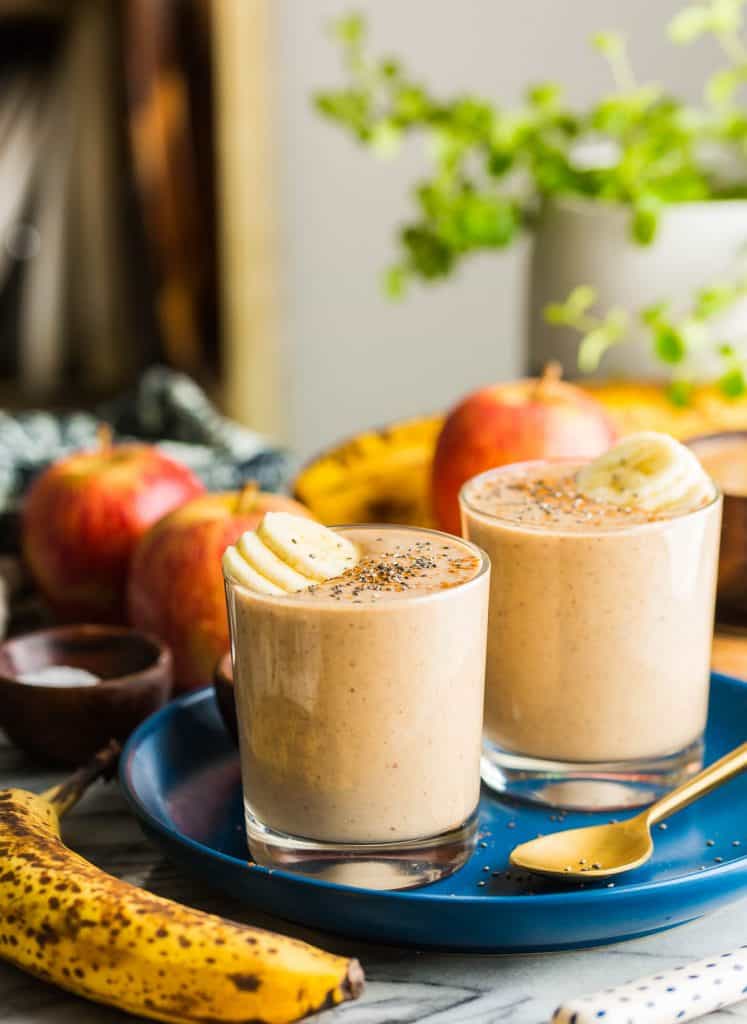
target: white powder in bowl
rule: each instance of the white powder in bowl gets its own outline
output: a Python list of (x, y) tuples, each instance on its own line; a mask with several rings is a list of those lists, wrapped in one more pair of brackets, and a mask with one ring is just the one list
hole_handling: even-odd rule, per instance
[(46, 667), (20, 674), (16, 677), (17, 681), (29, 685), (64, 687), (81, 687), (92, 686), (101, 682), (101, 678), (85, 669), (73, 666), (59, 665), (51, 665)]

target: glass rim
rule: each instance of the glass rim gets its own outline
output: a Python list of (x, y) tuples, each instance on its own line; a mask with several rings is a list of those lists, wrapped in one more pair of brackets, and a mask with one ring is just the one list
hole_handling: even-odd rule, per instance
[(475, 584), (489, 572), (491, 564), (488, 554), (472, 540), (429, 527), (421, 527), (409, 524), (383, 523), (349, 523), (330, 526), (331, 530), (393, 530), (445, 537), (469, 550), (479, 561), (479, 567), (473, 576), (452, 586), (432, 591), (404, 594), (399, 593), (395, 600), (368, 603), (337, 600), (330, 597), (323, 597), (308, 603), (299, 599), (303, 591), (279, 595), (263, 594), (248, 587), (222, 569), (225, 586), (249, 594), (251, 598), (267, 604), (286, 607), (309, 607), (323, 609), (339, 609), (343, 607), (359, 612), (378, 612), (385, 608), (394, 608), (402, 604), (447, 599), (453, 594)]
[(696, 508), (645, 522), (633, 522), (619, 526), (607, 526), (573, 530), (559, 526), (548, 527), (543, 525), (528, 523), (519, 523), (513, 519), (480, 509), (468, 500), (466, 492), (469, 487), (484, 479), (531, 467), (571, 464), (581, 466), (585, 465), (590, 461), (572, 457), (550, 457), (543, 459), (525, 460), (491, 468), (473, 476), (463, 483), (459, 490), (458, 499), (460, 508), (487, 521), (499, 523), (510, 528), (540, 534), (557, 534), (582, 537), (605, 535), (626, 535), (636, 532), (660, 529), (671, 523), (704, 513), (722, 500), (724, 494), (710, 476), (715, 494), (707, 503)]

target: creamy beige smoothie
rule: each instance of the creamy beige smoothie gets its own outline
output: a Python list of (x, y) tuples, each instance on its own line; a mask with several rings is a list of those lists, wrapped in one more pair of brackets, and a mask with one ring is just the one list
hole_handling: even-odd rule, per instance
[(478, 802), (489, 570), (481, 551), (455, 537), (430, 531), (385, 526), (340, 528), (339, 533), (357, 546), (359, 562), (341, 575), (290, 595), (270, 596), (227, 582), (245, 796), (251, 814), (265, 826), (283, 833), (331, 843), (389, 843), (437, 835), (460, 825), (473, 814)]
[(747, 498), (747, 436), (736, 432), (733, 436), (722, 435), (711, 438), (703, 438), (693, 443), (693, 449), (705, 470), (713, 479), (724, 494)]
[(707, 499), (697, 498), (695, 507), (657, 512), (637, 506), (635, 492), (628, 503), (596, 501), (578, 492), (576, 464), (539, 462), (493, 470), (467, 483), (462, 494), (463, 533), (487, 551), (492, 563), (485, 716), (486, 738), (504, 750), (543, 759), (577, 762), (631, 761), (662, 757), (683, 750), (701, 735), (706, 720), (721, 504), (714, 488)]

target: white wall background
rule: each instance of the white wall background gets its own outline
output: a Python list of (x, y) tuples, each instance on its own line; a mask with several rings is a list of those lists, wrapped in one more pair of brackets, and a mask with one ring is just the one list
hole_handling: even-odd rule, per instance
[(552, 79), (564, 83), (573, 102), (586, 103), (608, 87), (607, 67), (586, 41), (598, 29), (626, 31), (638, 77), (663, 81), (677, 93), (696, 99), (706, 75), (719, 61), (714, 45), (707, 41), (685, 49), (673, 48), (665, 38), (664, 25), (682, 3), (670, 0), (355, 0), (275, 0), (277, 143), (281, 229), (281, 293), (289, 441), (302, 457), (359, 428), (446, 406), (475, 386), (517, 375), (522, 369), (524, 251), (520, 249), (477, 257), (450, 282), (425, 288), (418, 285), (402, 302), (392, 303), (382, 294), (379, 275), (396, 254), (395, 228), (410, 210), (406, 192), (423, 166), (417, 144), (392, 161), (377, 161), (337, 128), (314, 113), (309, 99), (314, 91), (341, 82), (338, 54), (324, 29), (331, 19), (353, 8), (367, 14), (373, 48), (399, 56), (409, 68), (441, 94), (472, 90), (508, 104), (518, 101), (528, 81)]

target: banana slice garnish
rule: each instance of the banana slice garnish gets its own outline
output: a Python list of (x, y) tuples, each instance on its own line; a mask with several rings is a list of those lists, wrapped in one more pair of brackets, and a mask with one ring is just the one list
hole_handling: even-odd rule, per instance
[(312, 520), (281, 512), (273, 512), (265, 515), (257, 530), (257, 535), (276, 555), (290, 566), (312, 580), (323, 581), (338, 576), (347, 569), (355, 565), (358, 559), (357, 549), (351, 542), (319, 523)]
[(232, 545), (226, 549), (223, 555), (222, 563), (225, 574), (229, 576), (244, 586), (257, 592), (274, 596), (283, 595), (285, 591), (253, 568), (241, 554), (236, 547)]
[(223, 567), (226, 574), (250, 589), (262, 594), (277, 595), (299, 592), (321, 582), (340, 576), (357, 563), (359, 556), (357, 547), (339, 534), (312, 520), (282, 512), (267, 512), (256, 531), (248, 531), (241, 536), (236, 544), (228, 547), (223, 556)]
[(670, 513), (692, 510), (713, 499), (716, 493), (715, 486), (692, 451), (668, 435), (656, 432), (641, 432), (629, 436), (581, 469), (576, 476), (577, 488), (581, 494), (599, 503), (638, 508), (653, 513)]
[(254, 531), (247, 531), (240, 538), (236, 545), (239, 555), (260, 574), (285, 592), (296, 592), (307, 588), (309, 584), (309, 579), (298, 572), (275, 554)]

